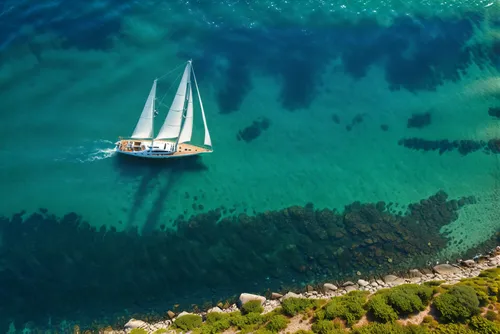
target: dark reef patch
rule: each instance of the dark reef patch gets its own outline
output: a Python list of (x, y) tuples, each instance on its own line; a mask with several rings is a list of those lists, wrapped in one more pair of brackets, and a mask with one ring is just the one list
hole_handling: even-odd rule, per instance
[(431, 124), (431, 113), (429, 112), (426, 112), (422, 113), (413, 113), (411, 117), (408, 119), (407, 124), (407, 128), (419, 128), (419, 129), (427, 126)]
[(278, 211), (269, 211), (252, 216), (242, 215), (222, 218), (220, 209), (194, 216), (188, 220), (177, 218), (177, 230), (162, 228), (142, 236), (133, 228), (121, 233), (105, 226), (94, 228), (73, 212), (59, 219), (45, 210), (29, 215), (17, 214), (10, 218), (0, 217), (0, 233), (2, 240), (0, 247), (0, 286), (10, 288), (0, 290), (0, 329), (4, 330), (11, 320), (19, 324), (30, 320), (38, 326), (47, 326), (49, 317), (54, 327), (63, 319), (76, 319), (88, 327), (92, 319), (103, 319), (108, 322), (123, 321), (130, 312), (148, 312), (151, 308), (163, 313), (175, 303), (187, 308), (193, 303), (214, 302), (243, 292), (262, 292), (268, 289), (278, 290), (296, 286), (301, 282), (307, 282), (355, 277), (357, 271), (367, 276), (424, 264), (446, 245), (448, 238), (439, 232), (441, 227), (457, 219), (459, 208), (476, 202), (473, 196), (450, 201), (443, 191), (395, 213), (383, 202), (370, 204), (352, 203), (341, 212), (325, 209), (317, 210), (310, 204), (304, 207), (294, 206)]
[(387, 132), (389, 130), (389, 126), (386, 124), (381, 124), (380, 127), (382, 131)]
[(333, 114), (331, 118), (332, 118), (332, 121), (336, 124), (340, 124), (340, 118), (337, 114)]
[(490, 139), (489, 141), (463, 140), (451, 140), (446, 139), (440, 140), (428, 140), (414, 137), (412, 138), (405, 138), (398, 141), (398, 144), (410, 149), (426, 151), (439, 151), (440, 155), (446, 152), (457, 150), (460, 154), (464, 156), (482, 149), (484, 153), (489, 154), (493, 153), (496, 154), (500, 153), (500, 139)]
[[(183, 45), (180, 57), (193, 59), (203, 67), (202, 71), (214, 77), (224, 77), (223, 82), (231, 82), (230, 88), (224, 83), (214, 83), (218, 98), (220, 111), (224, 113), (236, 111), (250, 89), (249, 78), (250, 72), (275, 77), (281, 84), (280, 100), (284, 109), (293, 110), (307, 108), (321, 90), (323, 77), (331, 61), (341, 59), (340, 69), (355, 79), (364, 78), (371, 66), (379, 66), (383, 68), (388, 89), (405, 89), (412, 92), (432, 91), (447, 81), (457, 81), (474, 61), (479, 67), (498, 63), (495, 46), (477, 45), (469, 43), (475, 27), (481, 20), (479, 14), (467, 13), (460, 19), (443, 20), (438, 17), (397, 17), (391, 26), (381, 26), (374, 20), (364, 20), (355, 24), (344, 22), (320, 26), (314, 25), (306, 27), (289, 23), (281, 26), (244, 28), (236, 26), (212, 28), (196, 35), (197, 43), (193, 43), (191, 34), (185, 44), (181, 34), (173, 34), (175, 40)], [(179, 26), (177, 30), (184, 31), (185, 27)], [(240, 81), (232, 77), (243, 77)], [(228, 99), (232, 101), (228, 107)]]
[(363, 122), (364, 118), (367, 115), (364, 113), (360, 114), (356, 114), (351, 121), (351, 123), (345, 126), (347, 131), (351, 131), (354, 126)]
[(488, 114), (493, 117), (498, 118), (500, 118), (500, 107), (490, 107), (488, 111)]
[(253, 123), (242, 130), (239, 131), (237, 135), (237, 140), (243, 140), (248, 143), (257, 138), (262, 134), (262, 132), (268, 129), (270, 125), (270, 120), (264, 117), (257, 120), (253, 121)]
[(119, 36), (121, 32), (122, 17), (128, 13), (130, 7), (117, 2), (114, 8), (118, 14), (111, 14), (106, 8), (96, 7), (91, 8), (86, 2), (63, 2), (56, 6), (46, 6), (26, 3), (10, 6), (8, 14), (2, 16), (2, 29), (0, 29), (0, 49), (14, 42), (26, 43), (33, 47), (32, 36), (26, 36), (18, 29), (25, 25), (31, 27), (39, 36), (43, 33), (53, 33), (57, 38), (61, 38), (63, 47), (68, 48), (72, 47), (82, 50), (109, 50), (113, 45), (112, 36)]

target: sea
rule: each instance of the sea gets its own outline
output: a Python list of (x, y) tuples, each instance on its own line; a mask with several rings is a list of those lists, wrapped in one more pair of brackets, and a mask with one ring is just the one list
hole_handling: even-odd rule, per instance
[[(362, 1), (324, 0), (140, 0), (0, 0), (0, 333), (56, 332), (72, 333), (75, 328), (95, 330), (111, 325), (118, 328), (131, 317), (149, 319), (165, 317), (167, 311), (193, 310), (234, 301), (241, 292), (270, 294), (362, 277), (368, 278), (471, 256), (497, 244), (500, 227), (500, 0), (366, 0)], [(214, 152), (180, 159), (154, 160), (128, 157), (115, 152), (115, 141), (132, 135), (154, 79), (158, 78), (155, 132), (163, 125), (186, 61), (192, 60)], [(199, 102), (195, 101), (192, 143), (202, 144), (205, 133)]]

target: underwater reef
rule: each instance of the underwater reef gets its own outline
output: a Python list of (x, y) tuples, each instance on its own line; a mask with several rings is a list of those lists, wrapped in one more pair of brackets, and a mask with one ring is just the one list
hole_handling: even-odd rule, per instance
[(423, 128), (429, 126), (431, 123), (431, 113), (429, 112), (426, 112), (422, 113), (413, 113), (411, 117), (409, 118), (408, 119), (407, 124), (407, 128)]
[(432, 151), (439, 151), (440, 155), (446, 152), (450, 152), (456, 150), (463, 156), (482, 150), (486, 154), (496, 154), (500, 153), (500, 139), (497, 138), (486, 141), (480, 140), (450, 140), (446, 139), (438, 140), (429, 140), (413, 137), (411, 138), (404, 138), (398, 141), (398, 144), (413, 150)]
[(0, 219), (0, 286), (9, 288), (0, 290), (0, 331), (12, 321), (19, 325), (28, 321), (34, 325), (47, 326), (49, 317), (54, 325), (64, 319), (77, 319), (82, 325), (95, 319), (104, 319), (108, 322), (122, 321), (133, 312), (166, 311), (175, 303), (187, 309), (194, 303), (214, 304), (244, 291), (259, 292), (269, 289), (279, 290), (312, 282), (356, 277), (358, 271), (366, 276), (423, 265), (448, 243), (447, 236), (440, 233), (441, 227), (457, 220), (460, 207), (476, 203), (473, 197), (449, 199), (445, 192), (441, 191), (403, 209), (392, 203), (353, 203), (346, 206), (342, 212), (327, 209), (317, 210), (311, 205), (290, 207), (279, 211), (267, 211), (251, 216), (243, 214), (223, 218), (222, 209), (198, 214), (187, 219), (180, 217), (175, 221), (177, 229), (165, 228), (141, 235), (133, 229), (122, 232), (104, 225), (99, 228), (92, 226), (75, 213), (68, 214), (61, 218), (48, 213), (45, 209), (29, 215), (22, 213)]
[(270, 125), (270, 121), (267, 117), (263, 117), (253, 121), (252, 124), (239, 131), (236, 137), (238, 141), (243, 140), (248, 143), (259, 137), (262, 133), (268, 129)]

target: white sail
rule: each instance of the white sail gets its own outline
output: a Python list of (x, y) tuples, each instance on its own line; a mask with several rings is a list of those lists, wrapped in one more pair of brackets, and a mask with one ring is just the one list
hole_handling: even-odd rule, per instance
[(178, 142), (181, 143), (187, 142), (191, 140), (193, 127), (193, 98), (191, 85), (189, 85), (189, 89), (188, 102), (186, 114), (184, 124), (181, 131)]
[(155, 139), (160, 139), (177, 138), (181, 130), (181, 126), (183, 114), (184, 106), (186, 98), (187, 85), (190, 81), (191, 62), (189, 61), (186, 66), (180, 83), (173, 101), (165, 120), (165, 121)]
[(204, 139), (204, 145), (211, 146), (212, 146), (211, 138), (210, 135), (207, 124), (203, 106), (199, 89), (197, 83), (196, 77), (193, 69), (192, 71), (195, 84), (199, 100), (200, 107), (203, 121), (204, 125), (205, 134)]
[(154, 80), (152, 87), (149, 94), (138, 122), (132, 134), (131, 138), (153, 138), (153, 121), (154, 105), (154, 101), (156, 96), (156, 92), (157, 80)]

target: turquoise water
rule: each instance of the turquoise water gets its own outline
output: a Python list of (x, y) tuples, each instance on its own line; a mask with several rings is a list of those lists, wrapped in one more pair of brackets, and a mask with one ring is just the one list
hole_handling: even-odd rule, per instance
[[(0, 274), (3, 323), (47, 325), (48, 318), (87, 322), (89, 318), (109, 318), (152, 308), (166, 309), (177, 303), (215, 302), (242, 291), (276, 289), (316, 281), (347, 278), (361, 268), (363, 273), (381, 272), (460, 255), (492, 238), (500, 226), (498, 203), (499, 118), (493, 112), (500, 107), (500, 3), (496, 1), (433, 2), (368, 1), (351, 4), (339, 2), (235, 1), (212, 3), (201, 1), (124, 1), (58, 2), (0, 1), (0, 80), (2, 121), (0, 125), (0, 163), (2, 231), (0, 241), (3, 257)], [(112, 151), (117, 137), (131, 135), (154, 78), (168, 72), (189, 59), (193, 59), (215, 152), (195, 160), (155, 162), (122, 159)], [(375, 231), (359, 239), (348, 227), (378, 226), (373, 213), (360, 215), (356, 224), (343, 216), (345, 228), (301, 213), (291, 218), (280, 210), (291, 206), (342, 211), (351, 203), (397, 203), (403, 216), (408, 207), (441, 191), (451, 199), (475, 197), (459, 208), (436, 201), (426, 210), (442, 212), (400, 222), (399, 209), (390, 210), (401, 234), (378, 244)], [(56, 225), (49, 222), (73, 211), (96, 230), (74, 227), (71, 217)], [(415, 248), (381, 247), (404, 237), (415, 242)], [(159, 81), (160, 96), (174, 83), (179, 70)], [(22, 225), (15, 214), (24, 211), (24, 220), (41, 208), (49, 212)], [(324, 241), (323, 248), (300, 249), (314, 234)], [(103, 245), (99, 231), (102, 225), (117, 231)], [(203, 133), (199, 115), (195, 114), (195, 141), (202, 142)], [(166, 262), (143, 264), (148, 254), (164, 254)], [(174, 230), (179, 226), (189, 230), (169, 234), (166, 248), (162, 230)], [(49, 313), (32, 306), (44, 300), (51, 305)], [(148, 249), (119, 258), (121, 249)], [(140, 277), (119, 274), (126, 268), (141, 272)], [(269, 125), (260, 131), (248, 127), (263, 120)], [(111, 280), (117, 289), (111, 293), (102, 280)], [(318, 259), (331, 245), (333, 257)], [(293, 256), (280, 255), (279, 249), (296, 250)], [(364, 254), (378, 254), (370, 261), (361, 261)], [(226, 216), (229, 225), (213, 225)], [(412, 229), (424, 219), (426, 229)], [(100, 247), (101, 252), (89, 253), (91, 247)], [(357, 258), (350, 267), (346, 256)], [(227, 267), (236, 262), (239, 272)], [(170, 287), (181, 284), (178, 294)], [(433, 248), (423, 248), (432, 238)], [(167, 110), (160, 108), (160, 120)], [(68, 290), (55, 292), (59, 285)]]

